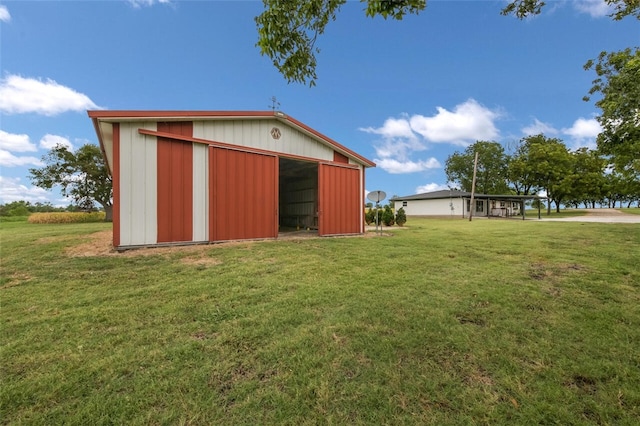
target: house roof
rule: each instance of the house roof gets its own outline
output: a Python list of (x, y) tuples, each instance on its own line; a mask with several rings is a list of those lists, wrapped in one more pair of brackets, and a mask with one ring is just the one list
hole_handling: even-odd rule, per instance
[(140, 110), (89, 110), (88, 115), (93, 121), (102, 149), (104, 149), (103, 138), (112, 136), (103, 134), (99, 122), (109, 122), (138, 121), (142, 119), (169, 121), (183, 121), (188, 120), (193, 121), (219, 119), (276, 119), (310, 136), (331, 147), (335, 150), (359, 162), (365, 167), (376, 167), (375, 163), (362, 156), (292, 117), (280, 111), (204, 111)]
[[(469, 192), (452, 189), (453, 190), (443, 190), (406, 196), (402, 197), (398, 196), (392, 197), (390, 201), (428, 200), (433, 199), (460, 198), (471, 198), (471, 192)], [(474, 198), (481, 199), (506, 200), (525, 200), (546, 198), (536, 195), (523, 195), (501, 194), (494, 195), (490, 194), (486, 194), (474, 193)]]

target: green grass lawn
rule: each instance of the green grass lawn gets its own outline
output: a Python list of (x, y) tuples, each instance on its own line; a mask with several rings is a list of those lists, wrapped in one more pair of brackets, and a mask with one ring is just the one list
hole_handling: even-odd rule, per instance
[(2, 424), (139, 425), (156, 424), (227, 425), (406, 424), (433, 425), (488, 424), (637, 425), (640, 416), (640, 225), (612, 224), (494, 220), (409, 219), (406, 229), (392, 231), (390, 236), (306, 239), (236, 243), (162, 250), (142, 250), (113, 255), (71, 256), (68, 251), (91, 241), (92, 233), (109, 229), (108, 224), (38, 225), (14, 222), (0, 223), (2, 274), (0, 293), (2, 323), (0, 413)]
[(616, 210), (622, 211), (620, 212), (631, 214), (635, 214), (640, 215), (640, 208), (636, 207), (631, 207), (633, 208), (619, 208)]
[[(587, 214), (587, 211), (583, 209), (561, 209), (559, 213), (555, 210), (555, 206), (550, 210), (550, 214), (547, 214), (547, 208), (541, 210), (540, 213), (541, 218), (557, 218), (570, 217), (583, 216)], [(537, 218), (538, 214), (537, 209), (527, 209), (525, 213), (526, 218), (531, 219)]]

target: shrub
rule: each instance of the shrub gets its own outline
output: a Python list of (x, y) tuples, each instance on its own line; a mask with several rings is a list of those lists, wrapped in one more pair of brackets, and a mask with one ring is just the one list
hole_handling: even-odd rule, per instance
[(402, 226), (407, 222), (406, 214), (403, 208), (401, 207), (398, 211), (396, 215), (396, 219), (395, 220), (397, 225)]
[(34, 213), (29, 216), (28, 222), (34, 224), (57, 224), (80, 223), (103, 222), (105, 219), (105, 212), (92, 212), (88, 213), (82, 212), (51, 212), (49, 213)]
[(22, 202), (13, 202), (8, 204), (0, 206), (0, 216), (9, 217), (24, 217), (29, 216), (30, 212), (28, 208), (26, 203)]
[(395, 223), (393, 211), (389, 205), (386, 205), (382, 214), (382, 221), (385, 226), (391, 226)]
[(371, 207), (370, 206), (368, 210), (365, 214), (365, 221), (367, 225), (371, 225), (370, 224), (375, 222), (375, 213)]

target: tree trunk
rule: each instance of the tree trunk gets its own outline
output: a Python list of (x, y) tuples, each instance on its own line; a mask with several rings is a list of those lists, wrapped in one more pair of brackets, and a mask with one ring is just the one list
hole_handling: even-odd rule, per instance
[(113, 212), (113, 206), (111, 205), (103, 205), (103, 207), (105, 211), (105, 222), (112, 222), (113, 220), (113, 216), (112, 218)]

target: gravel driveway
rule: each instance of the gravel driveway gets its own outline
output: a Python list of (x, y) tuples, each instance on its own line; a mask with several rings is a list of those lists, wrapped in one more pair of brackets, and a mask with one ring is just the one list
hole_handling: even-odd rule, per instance
[(640, 215), (624, 213), (614, 209), (604, 208), (598, 209), (586, 209), (587, 214), (582, 216), (569, 217), (565, 218), (545, 218), (543, 213), (540, 220), (547, 221), (581, 222), (621, 223), (640, 223)]

